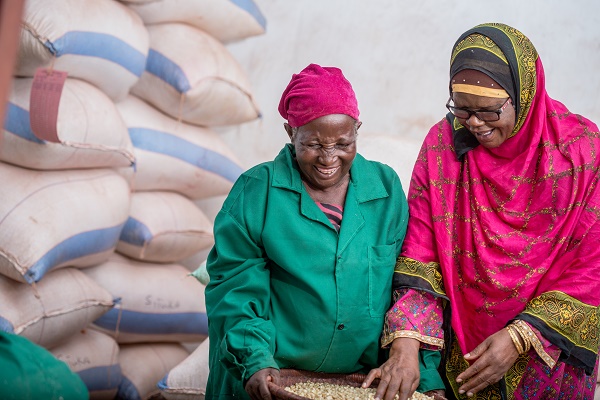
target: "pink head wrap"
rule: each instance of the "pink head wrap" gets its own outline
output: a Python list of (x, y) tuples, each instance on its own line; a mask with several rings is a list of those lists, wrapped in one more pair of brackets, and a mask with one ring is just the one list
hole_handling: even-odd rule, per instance
[(322, 67), (316, 64), (310, 64), (298, 74), (293, 74), (289, 83), (282, 95), (278, 109), (282, 117), (293, 127), (299, 127), (325, 115), (334, 114), (346, 114), (357, 120), (359, 116), (357, 100), (352, 87), (339, 68), (331, 67)]

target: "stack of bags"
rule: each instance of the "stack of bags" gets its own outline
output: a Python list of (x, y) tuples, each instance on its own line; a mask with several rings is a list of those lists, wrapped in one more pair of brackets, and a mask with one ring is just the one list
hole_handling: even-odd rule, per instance
[(171, 400), (202, 396), (208, 370), (204, 286), (192, 275), (189, 260), (204, 256), (213, 243), (212, 218), (199, 206), (204, 200), (226, 195), (243, 167), (212, 127), (245, 123), (260, 117), (245, 73), (224, 45), (264, 33), (266, 22), (252, 1), (206, 0), (119, 1), (113, 0), (26, 0), (18, 62), (0, 144), (0, 170), (4, 186), (0, 194), (0, 330), (20, 335), (48, 349), (82, 378), (93, 399), (145, 399), (159, 394)]

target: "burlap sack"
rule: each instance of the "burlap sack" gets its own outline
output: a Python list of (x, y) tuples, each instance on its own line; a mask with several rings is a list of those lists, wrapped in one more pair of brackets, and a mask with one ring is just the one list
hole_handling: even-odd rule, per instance
[(251, 0), (240, 1), (222, 0), (169, 0), (155, 1), (123, 0), (124, 4), (129, 4), (132, 9), (138, 13), (146, 24), (152, 24), (170, 22), (183, 22), (201, 29), (222, 42), (227, 43), (241, 40), (253, 36), (263, 34), (266, 28), (266, 20), (255, 2)]
[(115, 398), (122, 376), (118, 358), (119, 352), (119, 346), (113, 338), (100, 332), (88, 328), (77, 332), (60, 345), (49, 350), (56, 358), (66, 363), (72, 371), (78, 374), (88, 389), (91, 400), (111, 400)]
[(0, 175), (2, 179), (2, 189), (0, 193), (0, 274), (22, 282), (38, 282), (48, 271), (67, 266), (85, 267), (105, 261), (114, 251), (123, 226), (129, 214), (130, 200), (130, 189), (125, 179), (113, 171), (106, 169), (50, 171), (36, 171), (0, 163)]
[(127, 125), (134, 148), (136, 163), (135, 173), (132, 178), (132, 185), (136, 191), (160, 190), (178, 192), (192, 199), (201, 199), (227, 194), (235, 181), (244, 170), (232, 151), (220, 136), (213, 130), (176, 121), (135, 96), (129, 96), (124, 101), (117, 103), (117, 107)]
[(189, 25), (181, 23), (167, 23), (147, 26), (150, 36), (150, 49), (145, 71), (138, 82), (131, 88), (131, 93), (141, 98), (172, 117), (190, 123), (202, 126), (234, 125), (257, 119), (260, 114), (258, 107), (255, 103), (249, 81), (245, 72), (225, 46), (207, 33)]
[(127, 167), (134, 163), (133, 147), (126, 126), (112, 100), (100, 90), (87, 82), (76, 79), (67, 79), (61, 94), (57, 118), (57, 132), (60, 143), (41, 140), (35, 136), (30, 124), (30, 96), (33, 79), (29, 78), (13, 79), (4, 126), (2, 142), (0, 148), (0, 160), (23, 167), (42, 170), (117, 167)]
[(64, 268), (47, 274), (46, 278), (34, 286), (17, 282), (0, 275), (0, 330), (18, 334), (44, 347), (49, 348), (56, 346), (87, 326), (113, 307), (113, 297), (108, 291), (88, 277), (76, 268)]
[(166, 373), (185, 359), (189, 354), (181, 344), (175, 343), (151, 343), (147, 344), (126, 344), (120, 346), (119, 361), (123, 377), (116, 397), (120, 400), (132, 400), (147, 399), (160, 393), (157, 384)]
[(208, 336), (208, 326), (204, 296), (204, 286), (188, 273), (188, 269), (176, 264), (158, 264), (139, 262), (115, 254), (106, 263), (81, 270), (120, 301), (114, 307), (93, 323), (92, 327), (114, 337), (118, 343), (181, 342), (200, 342)]
[(38, 67), (50, 67), (54, 69), (68, 72), (70, 77), (80, 78), (94, 84), (116, 101), (124, 98), (141, 75), (145, 67), (149, 46), (148, 33), (139, 15), (127, 7), (114, 0), (27, 0), (25, 4), (16, 76), (32, 77)]
[(213, 225), (199, 208), (190, 200), (182, 195), (172, 192), (133, 192), (131, 202), (130, 215), (122, 231), (116, 248), (117, 252), (132, 258), (152, 262), (177, 262), (213, 245), (214, 239), (212, 231)]
[(207, 338), (184, 360), (170, 371), (158, 384), (158, 386), (164, 398), (168, 400), (200, 400), (204, 399), (209, 371), (209, 341)]

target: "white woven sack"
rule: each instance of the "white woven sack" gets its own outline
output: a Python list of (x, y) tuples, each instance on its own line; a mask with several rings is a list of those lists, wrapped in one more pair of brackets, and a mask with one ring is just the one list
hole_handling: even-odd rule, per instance
[(130, 189), (125, 179), (110, 169), (71, 170), (57, 171), (36, 171), (0, 163), (0, 174), (3, 188), (0, 192), (0, 273), (18, 281), (31, 283), (39, 281), (50, 270), (68, 266), (85, 267), (105, 261), (114, 251), (122, 228), (128, 218), (130, 203)]
[(33, 78), (19, 78), (13, 80), (4, 125), (2, 144), (0, 148), (0, 160), (27, 168), (40, 169), (59, 169), (123, 167), (133, 164), (134, 160), (133, 148), (126, 126), (112, 100), (96, 87), (84, 81), (76, 79), (67, 79), (61, 95), (58, 113), (57, 130), (60, 143), (41, 140), (34, 135), (30, 123), (30, 96)]
[(71, 77), (80, 78), (96, 85), (114, 100), (123, 99), (144, 71), (149, 45), (148, 33), (140, 17), (135, 12), (119, 2), (112, 0), (26, 0), (25, 5), (16, 76), (33, 76), (38, 67), (51, 67), (56, 70), (67, 71)]
[(187, 269), (177, 264), (156, 264), (139, 262), (114, 254), (106, 263), (81, 270), (88, 276), (111, 293), (113, 297), (120, 298), (118, 304), (93, 323), (92, 327), (112, 336), (120, 343), (177, 342), (198, 342), (204, 340), (208, 334), (206, 310), (204, 296), (204, 286), (188, 273)]
[(113, 307), (113, 298), (109, 292), (84, 274), (77, 268), (64, 268), (47, 274), (46, 278), (34, 286), (17, 282), (6, 277), (0, 275), (0, 330), (11, 332), (27, 338), (35, 343), (47, 348), (56, 346), (87, 326)]
[(57, 358), (67, 364), (73, 372), (77, 373), (88, 389), (91, 400), (111, 400), (115, 398), (122, 376), (118, 358), (119, 352), (119, 346), (113, 338), (100, 332), (90, 329), (85, 329), (77, 332), (63, 343), (50, 349), (51, 353)]
[(199, 282), (205, 286), (210, 282), (210, 277), (207, 271), (206, 266), (206, 258), (204, 261), (200, 263), (194, 271), (192, 271), (191, 275), (195, 277)]
[(209, 339), (207, 338), (184, 360), (170, 371), (158, 384), (160, 390), (163, 397), (168, 400), (203, 400), (206, 392), (206, 388), (209, 371)]
[(123, 101), (116, 104), (129, 130), (129, 134), (133, 143), (136, 162), (135, 172), (132, 185), (136, 191), (172, 191), (180, 193), (192, 199), (202, 199), (227, 194), (235, 181), (244, 170), (232, 151), (220, 136), (211, 129), (179, 122), (157, 110), (157, 109), (135, 96), (129, 96)]
[(122, 400), (136, 400), (153, 398), (160, 393), (157, 384), (166, 373), (186, 358), (189, 354), (185, 348), (180, 344), (176, 343), (152, 343), (150, 344), (128, 344), (120, 346), (119, 360), (121, 367), (123, 377), (117, 395), (117, 399)]
[(224, 45), (208, 34), (197, 28), (181, 23), (166, 23), (147, 26), (150, 34), (150, 49), (145, 71), (138, 82), (131, 88), (131, 93), (147, 101), (170, 116), (197, 125), (208, 126), (235, 125), (253, 120), (259, 117), (259, 110), (255, 103), (246, 73)]
[(229, 43), (265, 33), (267, 21), (253, 0), (183, 0), (139, 1), (124, 0), (125, 5), (130, 3), (130, 7), (140, 15), (146, 24), (152, 24), (170, 22), (183, 22), (201, 29), (222, 42)]
[(212, 224), (200, 209), (192, 201), (180, 194), (172, 192), (133, 192), (131, 200), (130, 215), (122, 231), (116, 248), (117, 252), (135, 259), (153, 262), (177, 262), (213, 245), (214, 241)]

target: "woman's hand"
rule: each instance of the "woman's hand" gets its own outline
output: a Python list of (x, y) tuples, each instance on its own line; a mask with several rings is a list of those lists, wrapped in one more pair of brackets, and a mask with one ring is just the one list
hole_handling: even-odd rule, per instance
[(375, 378), (379, 378), (380, 382), (376, 390), (375, 399), (392, 400), (397, 393), (399, 396), (399, 400), (406, 400), (410, 398), (418, 386), (420, 378), (419, 361), (419, 355), (420, 341), (410, 338), (397, 338), (392, 343), (388, 360), (378, 368), (371, 370), (363, 382), (363, 387), (369, 387)]
[(436, 398), (438, 400), (447, 400), (445, 396), (445, 390), (441, 389), (437, 389), (435, 390), (431, 390), (424, 393), (425, 395)]
[(486, 339), (472, 351), (463, 357), (470, 362), (474, 361), (470, 367), (460, 374), (457, 378), (458, 383), (466, 382), (459, 389), (460, 394), (466, 393), (469, 397), (482, 390), (486, 387), (497, 382), (502, 378), (517, 359), (519, 355), (507, 330), (502, 329)]
[(265, 368), (254, 373), (247, 382), (245, 386), (246, 391), (252, 400), (271, 400), (272, 398), (270, 391), (268, 387), (268, 382), (272, 382), (277, 385), (279, 384), (280, 376), (279, 370), (272, 368)]

